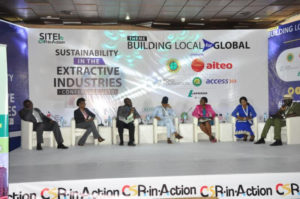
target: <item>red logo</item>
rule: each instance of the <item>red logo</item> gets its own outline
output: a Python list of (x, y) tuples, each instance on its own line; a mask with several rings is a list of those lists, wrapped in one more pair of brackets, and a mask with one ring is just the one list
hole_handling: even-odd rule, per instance
[(201, 72), (204, 68), (204, 62), (200, 59), (196, 58), (198, 59), (195, 59), (193, 60), (191, 65), (192, 69), (196, 72)]
[(213, 63), (207, 63), (205, 66), (205, 63), (200, 59), (198, 58), (193, 60), (191, 65), (192, 69), (196, 72), (201, 72), (204, 68), (209, 69), (218, 69), (216, 70), (223, 69), (231, 69), (233, 68), (233, 64), (231, 63), (222, 63), (215, 61), (211, 62)]

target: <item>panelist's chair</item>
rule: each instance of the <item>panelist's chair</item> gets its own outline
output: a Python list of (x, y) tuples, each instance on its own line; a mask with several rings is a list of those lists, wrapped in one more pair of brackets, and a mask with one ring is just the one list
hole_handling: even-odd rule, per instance
[[(198, 142), (200, 138), (201, 139), (208, 139), (208, 136), (202, 131), (198, 125), (198, 118), (194, 117), (193, 120), (193, 126), (194, 138), (194, 142)], [(212, 132), (212, 133), (217, 140), (218, 141), (220, 141), (220, 136), (219, 131), (220, 133), (219, 126), (219, 119), (216, 115), (216, 117), (214, 117), (214, 125), (211, 126)]]
[[(72, 118), (71, 121), (71, 145), (75, 147), (76, 137), (80, 137), (85, 133), (86, 129), (78, 128), (76, 128), (76, 124), (74, 118)], [(97, 145), (98, 144), (98, 140), (93, 138), (93, 134), (92, 133), (88, 136), (91, 137), (92, 137), (94, 141), (94, 145)], [(97, 129), (98, 129), (98, 123), (96, 118), (95, 117), (94, 122)]]
[[(37, 143), (37, 135), (36, 131), (33, 131), (33, 123), (28, 121), (21, 120), (21, 148), (23, 149), (27, 149), (32, 150), (33, 147), (36, 147)], [(52, 147), (54, 146), (54, 136), (52, 131), (44, 131), (43, 134), (43, 139), (49, 141), (49, 146)]]
[[(155, 118), (153, 118), (153, 131), (154, 139), (154, 143), (157, 143), (159, 139), (160, 140), (167, 140), (167, 128), (164, 126), (158, 126), (158, 120)], [(177, 117), (174, 118), (174, 123), (177, 133), (179, 133), (179, 121)], [(164, 138), (161, 138), (162, 137)]]
[[(259, 139), (258, 130), (258, 121), (257, 117), (254, 117), (253, 120), (253, 126), (252, 124), (251, 128), (253, 132), (255, 137), (255, 140), (258, 140)], [(233, 138), (235, 142), (237, 139), (235, 135), (235, 129), (236, 119), (237, 121), (236, 117), (233, 117), (232, 115), (231, 120), (233, 126), (232, 130), (233, 128)]]
[[(118, 144), (119, 139), (120, 140), (117, 126), (116, 125), (116, 119), (113, 119), (112, 126), (113, 142), (113, 144)], [(139, 140), (139, 123), (138, 119), (135, 119), (134, 122), (135, 130), (134, 134), (135, 144), (138, 144)], [(124, 142), (124, 143), (129, 141), (129, 130), (124, 128), (123, 136)]]
[[(300, 116), (296, 117), (291, 117), (286, 119), (286, 124), (287, 144), (300, 144), (300, 130), (299, 126), (300, 122)], [(282, 130), (284, 130), (283, 128)]]

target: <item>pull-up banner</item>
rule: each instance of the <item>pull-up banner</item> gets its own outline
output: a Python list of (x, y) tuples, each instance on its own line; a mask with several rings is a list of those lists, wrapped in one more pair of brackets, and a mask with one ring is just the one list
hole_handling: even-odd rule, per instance
[(186, 112), (191, 119), (191, 112), (201, 97), (206, 97), (217, 113), (231, 113), (238, 103), (241, 96), (246, 96), (260, 115), (267, 111), (267, 31), (263, 30), (225, 30), (203, 31), (129, 31), (87, 30), (35, 29), (28, 30), (29, 38), (29, 78), (30, 96), (35, 106), (40, 108), (47, 114), (56, 118), (62, 126), (68, 125), (76, 107), (75, 101), (79, 97), (85, 97), (87, 101), (87, 106), (97, 114), (98, 120), (104, 122), (111, 118), (115, 117), (117, 107), (122, 104), (125, 97), (131, 98), (134, 106), (139, 111), (143, 118), (152, 113), (154, 107), (160, 104), (163, 96), (168, 96), (170, 104), (179, 116)]
[(293, 96), (294, 100), (300, 102), (300, 48), (300, 21), (295, 22), (280, 26), (269, 30), (269, 107), (270, 113), (275, 113), (282, 104), (282, 99), (284, 94), (290, 94)]
[(8, 125), (9, 127), (8, 120), (8, 100), (7, 69), (7, 62), (6, 45), (4, 45), (0, 44), (0, 94), (1, 92), (0, 99), (0, 198), (4, 197), (8, 195)]

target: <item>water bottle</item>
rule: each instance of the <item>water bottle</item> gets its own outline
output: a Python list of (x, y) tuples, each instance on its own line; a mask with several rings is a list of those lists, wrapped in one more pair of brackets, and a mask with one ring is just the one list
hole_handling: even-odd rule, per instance
[(226, 113), (225, 122), (229, 122), (229, 113)]
[(112, 121), (112, 119), (109, 115), (108, 120), (108, 125), (110, 128)]
[(265, 123), (267, 121), (268, 117), (267, 113), (265, 111), (263, 119)]
[(219, 121), (222, 122), (223, 120), (223, 116), (221, 112), (219, 115)]
[(146, 121), (148, 125), (150, 121), (150, 115), (148, 113), (146, 116)]

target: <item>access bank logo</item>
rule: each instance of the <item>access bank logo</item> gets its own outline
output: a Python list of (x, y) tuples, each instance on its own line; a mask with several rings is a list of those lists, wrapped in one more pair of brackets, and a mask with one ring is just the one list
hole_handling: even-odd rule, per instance
[(61, 33), (50, 33), (46, 32), (48, 33), (41, 32), (43, 33), (39, 33), (39, 37), (38, 42), (40, 44), (65, 44), (65, 42), (64, 38), (61, 34)]
[(191, 66), (192, 70), (196, 72), (200, 72), (205, 69), (212, 70), (231, 70), (233, 68), (233, 64), (229, 62), (230, 63), (224, 63), (216, 61), (205, 63), (202, 59), (198, 58), (197, 58), (192, 61)]
[(216, 84), (220, 85), (219, 84), (225, 85), (223, 84), (236, 84), (237, 82), (237, 80), (235, 79), (208, 79), (204, 82), (209, 85), (215, 85), (213, 84), (218, 85)]

